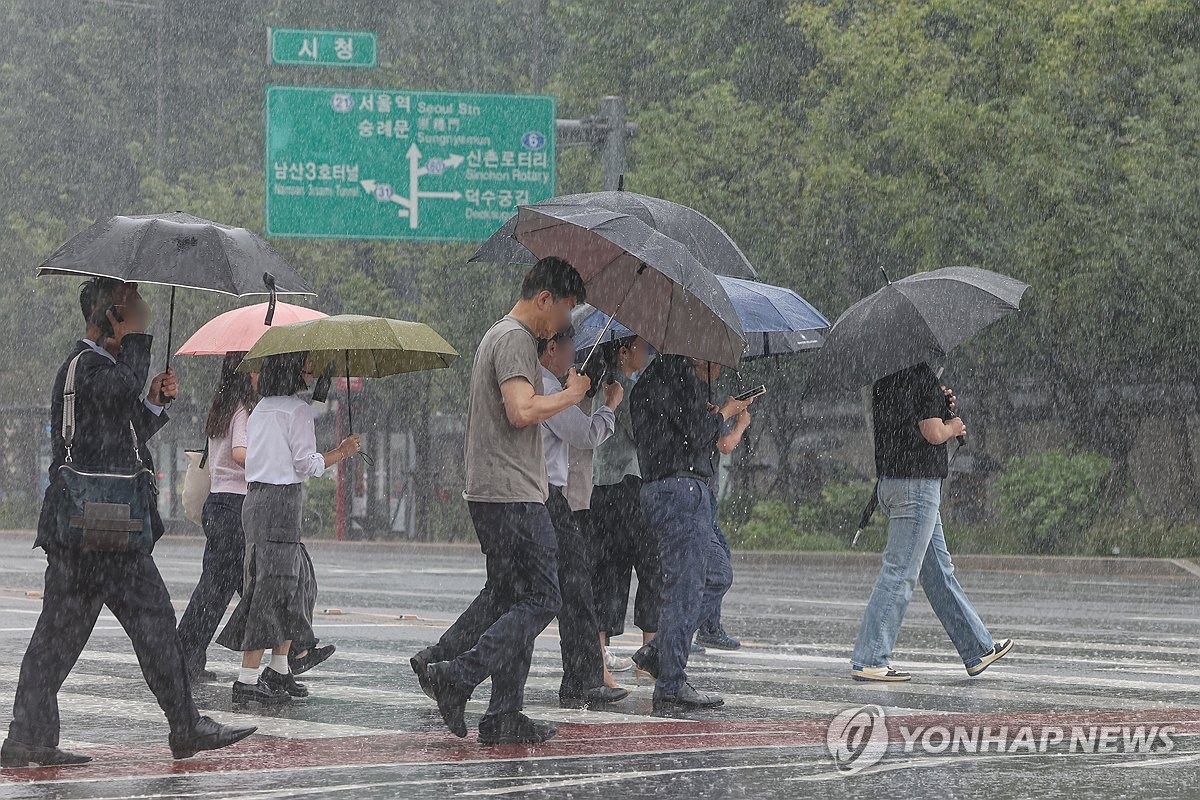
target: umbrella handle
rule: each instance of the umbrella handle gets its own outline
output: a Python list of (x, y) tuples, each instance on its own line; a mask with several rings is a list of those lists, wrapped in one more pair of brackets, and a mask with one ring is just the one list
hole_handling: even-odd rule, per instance
[(175, 303), (176, 287), (172, 286), (169, 315), (167, 344), (166, 353), (166, 363), (164, 368), (164, 372), (169, 371), (172, 349), (173, 327), (173, 322), (175, 307)]
[(269, 272), (264, 272), (263, 277), (264, 284), (269, 291), (269, 296), (268, 307), (264, 321), (264, 324), (268, 327), (272, 325), (276, 306), (277, 290), (274, 276)]

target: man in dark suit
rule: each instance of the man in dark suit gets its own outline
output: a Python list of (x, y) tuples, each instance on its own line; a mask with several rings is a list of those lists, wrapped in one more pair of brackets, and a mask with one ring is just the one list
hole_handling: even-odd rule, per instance
[[(57, 474), (67, 455), (63, 434), (63, 394), (68, 366), (79, 355), (75, 378), (75, 434), (71, 449), (73, 463), (82, 469), (132, 473), (140, 462), (153, 469), (146, 441), (168, 421), (164, 408), (177, 394), (176, 380), (170, 371), (154, 377), (145, 400), (141, 397), (149, 369), (152, 337), (144, 333), (148, 312), (135, 284), (94, 278), (82, 286), (79, 304), (89, 327), (57, 374), (51, 401), (52, 464), (35, 545), (45, 550), (47, 558), (43, 607), (22, 663), (9, 733), (0, 750), (0, 767), (85, 764), (91, 758), (58, 749), (60, 724), (57, 693), (89, 638), (102, 607), (107, 605), (131, 638), (144, 677), (170, 722), (170, 750), (177, 759), (226, 746), (253, 734), (255, 727), (226, 727), (200, 715), (192, 699), (169, 594), (150, 552), (88, 550), (71, 541), (58, 522), (58, 511), (67, 498)], [(164, 529), (157, 508), (151, 508), (151, 519), (155, 541)]]

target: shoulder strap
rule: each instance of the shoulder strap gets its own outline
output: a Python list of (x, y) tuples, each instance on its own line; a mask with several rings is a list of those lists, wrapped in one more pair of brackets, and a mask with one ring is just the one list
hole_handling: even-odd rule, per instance
[(63, 418), (62, 429), (66, 453), (66, 463), (72, 463), (71, 449), (75, 430), (75, 379), (77, 366), (80, 359), (86, 351), (82, 351), (70, 361), (65, 378), (63, 394)]
[[(77, 365), (81, 357), (89, 351), (85, 350), (75, 356), (69, 364), (64, 383), (63, 400), (63, 436), (66, 453), (66, 463), (72, 463), (73, 459), (71, 451), (76, 427), (75, 412), (75, 390)], [(144, 466), (140, 454), (137, 437), (136, 430), (131, 419), (130, 428), (133, 449), (136, 461), (140, 466)]]

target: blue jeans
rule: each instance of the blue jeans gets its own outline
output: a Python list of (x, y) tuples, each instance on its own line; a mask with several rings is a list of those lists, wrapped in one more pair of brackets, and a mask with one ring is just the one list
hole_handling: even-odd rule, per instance
[(935, 613), (965, 663), (980, 657), (994, 648), (994, 641), (957, 580), (945, 540), (940, 513), (941, 479), (881, 478), (878, 489), (879, 506), (889, 518), (888, 537), (883, 553), (882, 568), (874, 587), (853, 649), (852, 663), (863, 666), (887, 666), (903, 619), (918, 579)]
[(687, 682), (686, 666), (692, 639), (697, 629), (713, 529), (709, 488), (702, 480), (680, 477), (647, 482), (641, 488), (642, 510), (648, 524), (660, 532), (662, 584), (662, 609), (657, 634), (652, 644), (658, 655), (659, 671), (654, 694), (658, 696), (674, 696)]
[(731, 551), (727, 540), (717, 521), (716, 496), (712, 495), (712, 532), (708, 547), (708, 557), (704, 589), (699, 618), (698, 630), (702, 633), (716, 634), (721, 628), (721, 606), (724, 596), (732, 586), (733, 576)]

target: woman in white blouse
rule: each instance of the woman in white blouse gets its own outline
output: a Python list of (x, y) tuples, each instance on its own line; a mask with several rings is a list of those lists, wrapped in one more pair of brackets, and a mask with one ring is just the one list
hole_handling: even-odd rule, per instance
[[(288, 353), (265, 358), (258, 381), (261, 399), (250, 416), (247, 428), (246, 477), (248, 487), (242, 515), (246, 541), (244, 588), (241, 600), (217, 641), (220, 645), (242, 652), (242, 666), (232, 692), (234, 704), (288, 702), (293, 697), (307, 697), (307, 688), (296, 681), (287, 663), (291, 641), (314, 641), (311, 626), (317, 584), (311, 561), (301, 541), (301, 482), (362, 451), (358, 435), (349, 436), (335, 449), (323, 454), (317, 450), (313, 409), (297, 393), (307, 388), (313, 377), (307, 353)], [(264, 651), (273, 650), (270, 665), (259, 674)]]

